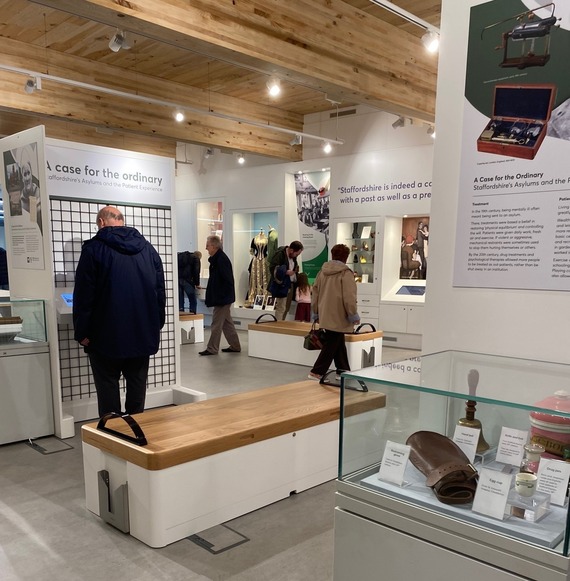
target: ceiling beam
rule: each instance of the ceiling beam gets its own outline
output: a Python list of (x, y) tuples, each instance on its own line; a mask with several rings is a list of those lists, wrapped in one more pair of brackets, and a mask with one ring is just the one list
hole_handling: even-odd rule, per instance
[[(240, 99), (210, 93), (180, 84), (100, 63), (94, 68), (92, 61), (0, 37), (0, 66), (9, 66), (116, 89), (135, 95), (149, 97), (149, 103), (68, 86), (46, 79), (42, 83), (42, 90), (29, 95), (23, 92), (25, 76), (0, 70), (0, 109), (16, 112), (23, 112), (143, 135), (148, 135), (170, 140), (204, 144), (213, 147), (232, 148), (246, 152), (295, 161), (301, 160), (301, 151), (289, 145), (290, 135), (271, 130), (269, 126), (274, 125), (302, 132), (303, 124), (302, 116)], [(151, 99), (160, 99), (192, 108), (204, 109), (205, 113), (187, 113), (183, 124), (173, 121), (173, 108), (156, 105)], [(207, 113), (208, 109), (217, 114), (232, 116), (237, 110), (241, 118), (257, 123), (267, 124), (268, 128), (248, 125), (235, 120), (211, 116)]]
[(8, 136), (39, 125), (44, 125), (47, 137), (69, 141), (144, 153), (174, 158), (176, 154), (176, 142), (171, 139), (141, 135), (109, 130), (102, 130), (98, 127), (29, 114), (11, 113), (4, 111), (0, 116), (0, 136)]
[(234, 0), (230, 1), (210, 0), (137, 0), (31, 0), (37, 3), (146, 36), (155, 40), (205, 54), (227, 62), (269, 74), (277, 74), (290, 81), (351, 101), (368, 104), (388, 111), (428, 121), (434, 121), (436, 81), (436, 57), (426, 54), (419, 39), (339, 0)]

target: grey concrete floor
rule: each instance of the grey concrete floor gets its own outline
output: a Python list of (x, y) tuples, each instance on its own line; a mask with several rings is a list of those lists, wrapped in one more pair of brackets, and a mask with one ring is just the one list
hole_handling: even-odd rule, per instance
[[(224, 524), (249, 540), (216, 556), (190, 540), (185, 539), (161, 549), (153, 549), (107, 525), (85, 509), (82, 458), (80, 436), (64, 441), (74, 448), (45, 456), (24, 443), (0, 446), (0, 580), (69, 581), (106, 579), (112, 581), (180, 580), (197, 581), (328, 581), (332, 579), (334, 482), (329, 482), (233, 520)], [(197, 356), (204, 344), (182, 346), (182, 375), (184, 384), (214, 397), (305, 379), (308, 371), (306, 367), (247, 357), (247, 333), (239, 332), (243, 350), (242, 354), (225, 354), (209, 357)], [(399, 360), (418, 353), (388, 348), (383, 351), (383, 362)], [(204, 532), (204, 539), (222, 537), (228, 530), (223, 526)]]

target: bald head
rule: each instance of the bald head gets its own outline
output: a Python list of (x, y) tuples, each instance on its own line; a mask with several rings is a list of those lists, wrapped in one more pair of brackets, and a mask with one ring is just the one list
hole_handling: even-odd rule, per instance
[(115, 207), (111, 206), (107, 206), (98, 211), (96, 223), (99, 230), (100, 229), (109, 226), (124, 226), (124, 217), (120, 211)]

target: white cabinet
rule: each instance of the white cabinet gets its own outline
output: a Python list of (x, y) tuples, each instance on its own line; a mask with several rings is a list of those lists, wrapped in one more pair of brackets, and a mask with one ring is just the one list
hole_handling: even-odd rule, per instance
[(381, 304), (379, 308), (379, 327), (384, 333), (384, 337), (387, 346), (394, 346), (415, 349), (421, 349), (421, 336), (423, 332), (423, 305)]
[(382, 304), (379, 309), (379, 313), (382, 329), (384, 331), (391, 331), (399, 333), (422, 334), (423, 330), (423, 305), (386, 305)]
[(379, 326), (379, 299), (378, 295), (373, 295), (363, 294), (361, 291), (363, 285), (358, 285), (358, 296), (357, 301), (359, 314), (361, 319), (361, 323), (368, 323), (373, 325), (378, 330), (382, 330)]

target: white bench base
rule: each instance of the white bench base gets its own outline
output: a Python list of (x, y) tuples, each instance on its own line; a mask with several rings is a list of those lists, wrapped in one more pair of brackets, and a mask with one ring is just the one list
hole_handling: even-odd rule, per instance
[(188, 344), (204, 342), (204, 316), (200, 314), (196, 315), (184, 314), (179, 315), (180, 335), (180, 344)]
[[(313, 367), (318, 355), (319, 351), (310, 351), (303, 348), (304, 337), (298, 334), (287, 334), (286, 329), (279, 333), (272, 332), (268, 330), (271, 323), (264, 323), (250, 326), (248, 330), (248, 352), (249, 356)], [(346, 335), (346, 341), (347, 353), (351, 371), (380, 365), (382, 360), (382, 336), (373, 337), (376, 333), (363, 333), (359, 335)], [(307, 332), (310, 327), (307, 323)]]
[(287, 497), (293, 492), (299, 492), (334, 479), (337, 475), (339, 421), (335, 420), (310, 428), (259, 442), (161, 470), (151, 471), (116, 457), (89, 444), (83, 443), (84, 472), (86, 489), (87, 509), (99, 516), (99, 502), (97, 474), (100, 470), (108, 470), (110, 477), (110, 491), (114, 490), (123, 484), (128, 483), (128, 497), (130, 534), (153, 548), (164, 546)]

